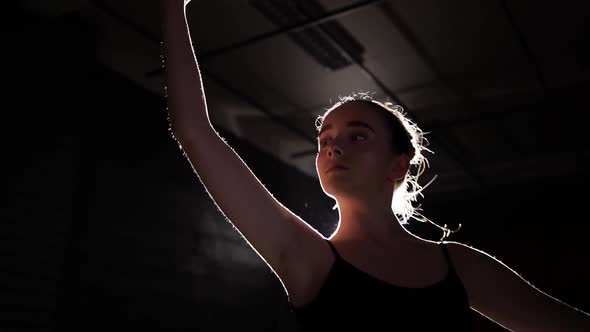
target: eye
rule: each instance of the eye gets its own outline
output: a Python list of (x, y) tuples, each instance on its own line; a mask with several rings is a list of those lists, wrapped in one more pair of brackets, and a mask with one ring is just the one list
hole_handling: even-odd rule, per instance
[(362, 141), (367, 139), (367, 135), (366, 135), (362, 133), (355, 133), (351, 135), (351, 139), (354, 141)]

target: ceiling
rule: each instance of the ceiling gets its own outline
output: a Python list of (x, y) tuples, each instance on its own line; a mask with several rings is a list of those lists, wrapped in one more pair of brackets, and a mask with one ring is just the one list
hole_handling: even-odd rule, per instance
[[(376, 99), (397, 102), (427, 133), (433, 155), (429, 155), (430, 169), (424, 176), (427, 180), (436, 175), (438, 180), (428, 190), (438, 193), (543, 179), (549, 176), (581, 175), (587, 165), (590, 150), (586, 144), (583, 118), (590, 74), (589, 12), (584, 1), (482, 1), (462, 0), (446, 1), (274, 0), (224, 0), (208, 1), (194, 0), (188, 6), (187, 13), (191, 34), (201, 68), (212, 122), (314, 178), (315, 176), (315, 118), (340, 97), (356, 92), (371, 92)], [(164, 84), (161, 65), (161, 33), (158, 1), (76, 0), (26, 0), (24, 6), (45, 16), (78, 15), (97, 28), (96, 58), (103, 64), (154, 94), (164, 95)]]

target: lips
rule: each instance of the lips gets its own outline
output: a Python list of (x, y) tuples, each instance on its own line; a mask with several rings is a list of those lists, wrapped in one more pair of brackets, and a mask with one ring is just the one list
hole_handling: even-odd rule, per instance
[(349, 168), (339, 164), (336, 164), (329, 167), (328, 168), (326, 172), (327, 173), (334, 171), (345, 170), (346, 170)]

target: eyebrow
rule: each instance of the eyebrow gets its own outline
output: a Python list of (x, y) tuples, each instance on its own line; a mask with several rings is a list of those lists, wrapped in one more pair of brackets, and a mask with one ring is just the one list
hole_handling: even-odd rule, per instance
[[(347, 127), (350, 127), (357, 126), (366, 128), (370, 130), (374, 133), (375, 133), (375, 131), (370, 125), (365, 122), (361, 121), (350, 121), (348, 122), (347, 123)], [(332, 125), (330, 124), (323, 126), (321, 130), (319, 132), (317, 136), (319, 138), (323, 132), (332, 128)]]

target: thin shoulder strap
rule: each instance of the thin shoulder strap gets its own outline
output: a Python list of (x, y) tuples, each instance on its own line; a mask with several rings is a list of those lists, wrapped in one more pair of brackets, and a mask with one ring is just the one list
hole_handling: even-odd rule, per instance
[(337, 259), (340, 259), (340, 256), (337, 251), (335, 247), (331, 241), (327, 239), (325, 240), (327, 244), (328, 244), (334, 255)]
[(443, 253), (448, 264), (450, 269), (454, 271), (455, 270), (451, 260), (450, 256), (448, 252), (448, 249), (445, 242), (444, 241), (440, 241)]

